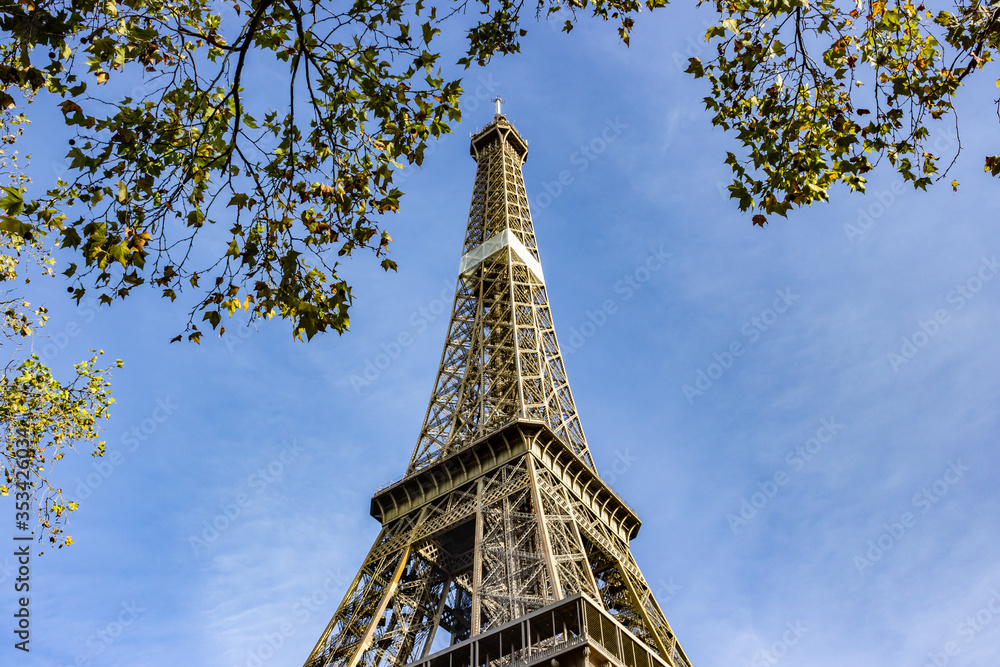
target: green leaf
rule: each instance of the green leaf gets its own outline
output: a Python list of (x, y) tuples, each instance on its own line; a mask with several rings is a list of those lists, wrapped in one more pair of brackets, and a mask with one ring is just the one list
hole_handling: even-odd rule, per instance
[(246, 207), (248, 199), (248, 195), (242, 193), (238, 193), (233, 195), (229, 202), (227, 206), (235, 206), (239, 209)]
[(32, 229), (31, 225), (25, 223), (17, 218), (7, 216), (0, 219), (0, 230), (9, 234), (15, 234), (23, 238), (28, 238), (32, 233)]
[(0, 200), (0, 209), (9, 215), (17, 215), (23, 212), (24, 208), (24, 201), (23, 196), (26, 191), (24, 188), (4, 187), (1, 190), (4, 196)]

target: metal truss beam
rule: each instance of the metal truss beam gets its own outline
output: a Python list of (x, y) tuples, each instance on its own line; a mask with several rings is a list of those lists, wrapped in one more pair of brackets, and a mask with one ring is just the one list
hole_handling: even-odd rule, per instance
[(521, 170), (527, 155), (527, 145), (502, 115), (473, 138), (473, 154), (478, 164), (453, 311), (432, 397), (407, 473), (411, 473), (429, 465), (514, 420), (519, 419), (544, 422), (589, 466), (593, 465), (566, 375), (552, 320)]

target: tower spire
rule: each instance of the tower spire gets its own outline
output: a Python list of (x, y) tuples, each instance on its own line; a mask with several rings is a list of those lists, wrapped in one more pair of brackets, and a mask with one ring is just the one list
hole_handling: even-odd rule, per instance
[(478, 163), (452, 315), (435, 386), (421, 432), (408, 469), (409, 474), (444, 457), (514, 421), (532, 421), (547, 424), (589, 467), (593, 464), (569, 386), (553, 324), (522, 173), (528, 150), (527, 143), (499, 111), (501, 100), (496, 98), (498, 114), (487, 126), (472, 136), (470, 152)]

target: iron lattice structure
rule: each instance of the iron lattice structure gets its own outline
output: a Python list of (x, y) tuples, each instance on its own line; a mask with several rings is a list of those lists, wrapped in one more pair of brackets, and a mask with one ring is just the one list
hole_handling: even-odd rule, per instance
[[(631, 554), (629, 544), (640, 528), (639, 518), (600, 478), (594, 467), (567, 380), (551, 316), (522, 174), (528, 145), (499, 110), (493, 121), (472, 137), (471, 152), (478, 166), (454, 305), (433, 395), (405, 478), (374, 495), (370, 513), (383, 524), (381, 533), (306, 663), (307, 667), (398, 667), (419, 661), (437, 661), (433, 667), (491, 667), (520, 664), (577, 647), (630, 667), (691, 667)], [(563, 610), (561, 631), (555, 615), (571, 598), (578, 601), (576, 625)], [(529, 629), (519, 642), (504, 639), (519, 622)], [(584, 612), (592, 608), (601, 611), (588, 622)], [(629, 659), (622, 650), (630, 641), (634, 646)]]

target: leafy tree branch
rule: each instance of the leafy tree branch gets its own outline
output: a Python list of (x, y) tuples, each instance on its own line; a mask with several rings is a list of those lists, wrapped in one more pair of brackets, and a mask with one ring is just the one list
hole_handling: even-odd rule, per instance
[[(753, 223), (764, 226), (767, 213), (785, 216), (794, 207), (827, 200), (832, 187), (839, 183), (863, 192), (868, 174), (883, 158), (914, 187), (924, 189), (947, 174), (950, 164), (941, 170), (941, 158), (927, 148), (933, 122), (951, 118), (957, 138), (958, 128), (954, 99), (964, 80), (990, 63), (1000, 38), (1000, 3), (956, 1), (953, 11), (930, 12), (924, 5), (904, 1), (744, 0), (712, 3), (720, 19), (705, 34), (716, 55), (709, 62), (692, 57), (688, 72), (708, 79), (712, 93), (704, 100), (716, 126), (734, 131), (744, 150), (742, 158), (731, 152), (726, 159), (735, 176), (729, 190), (742, 210), (758, 210)], [(996, 156), (985, 156), (985, 169), (997, 175), (1000, 170)]]

